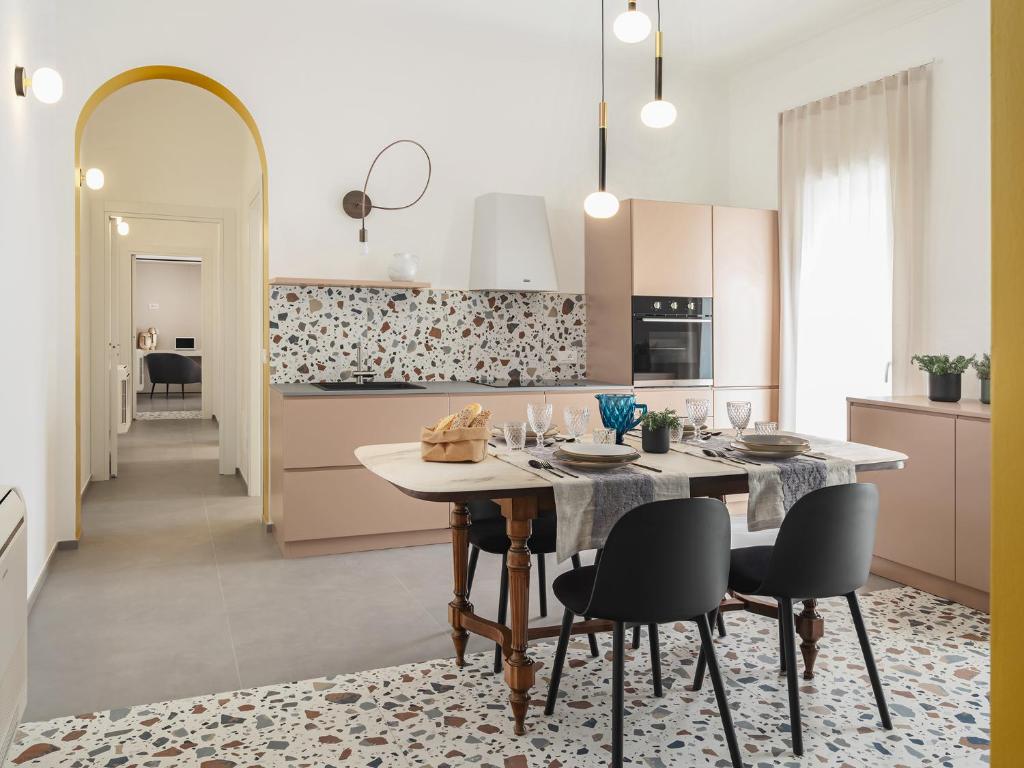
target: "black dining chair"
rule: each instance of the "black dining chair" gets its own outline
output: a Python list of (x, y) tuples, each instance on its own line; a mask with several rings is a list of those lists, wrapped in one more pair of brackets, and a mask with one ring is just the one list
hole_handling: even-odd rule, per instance
[[(877, 486), (870, 484), (855, 483), (828, 487), (811, 492), (797, 501), (785, 517), (774, 546), (756, 546), (731, 551), (729, 589), (742, 595), (770, 597), (778, 601), (781, 668), (787, 676), (793, 751), (798, 756), (803, 754), (803, 745), (796, 659), (796, 646), (793, 601), (844, 596), (848, 603), (883, 726), (888, 731), (893, 727), (856, 593), (868, 580), (874, 544), (879, 501)], [(695, 671), (693, 689), (700, 690), (705, 662), (701, 657)]]
[(181, 384), (181, 398), (185, 398), (185, 384), (202, 383), (202, 369), (199, 363), (192, 358), (173, 353), (151, 353), (145, 356), (148, 375), (152, 383), (150, 399), (152, 399), (156, 384), (165, 384), (165, 397), (169, 397), (169, 385), (174, 384)]
[(725, 690), (714, 651), (709, 615), (715, 610), (726, 592), (729, 568), (730, 520), (723, 502), (703, 497), (653, 502), (635, 508), (622, 517), (611, 530), (598, 563), (561, 574), (552, 584), (556, 596), (566, 606), (549, 685), (545, 713), (553, 714), (572, 626), (577, 615), (613, 621), (612, 767), (619, 768), (623, 761), (624, 681), (625, 628), (630, 625), (646, 625), (649, 633), (655, 696), (662, 695), (657, 624), (690, 620), (696, 623), (708, 663), (733, 767), (742, 768), (741, 760)]
[[(469, 530), (470, 549), (467, 579), (467, 597), (471, 592), (480, 551), (501, 556), (501, 565), (498, 612), (497, 621), (502, 624), (506, 622), (509, 590), (508, 579), (507, 556), (510, 546), (505, 519), (501, 516), (499, 504), (486, 500), (476, 500), (468, 502), (471, 523)], [(529, 550), (536, 555), (540, 616), (547, 617), (546, 555), (556, 551), (557, 520), (553, 512), (544, 512), (533, 521), (532, 535), (528, 541)], [(501, 646), (495, 643), (494, 670), (496, 674), (501, 672), (502, 666)], [(592, 633), (589, 637), (592, 655), (596, 657), (598, 653), (596, 637)], [(571, 557), (572, 566), (579, 569), (582, 563), (577, 553)]]

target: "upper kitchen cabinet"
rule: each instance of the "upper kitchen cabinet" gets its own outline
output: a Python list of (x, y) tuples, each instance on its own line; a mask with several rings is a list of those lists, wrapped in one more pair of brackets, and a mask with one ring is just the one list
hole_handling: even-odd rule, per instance
[(778, 216), (776, 211), (715, 206), (712, 215), (713, 247), (713, 314), (714, 378), (716, 387), (776, 387), (779, 380), (779, 283), (778, 260)]
[(633, 296), (712, 297), (712, 206), (643, 200), (631, 200)]

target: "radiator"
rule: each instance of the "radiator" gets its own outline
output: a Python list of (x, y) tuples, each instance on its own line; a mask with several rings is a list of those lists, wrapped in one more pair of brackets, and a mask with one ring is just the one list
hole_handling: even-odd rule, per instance
[(118, 413), (117, 434), (127, 433), (131, 425), (132, 415), (132, 405), (131, 400), (134, 396), (131, 384), (131, 374), (129, 366), (121, 363), (118, 367)]
[(4, 764), (4, 759), (25, 709), (27, 697), (27, 568), (24, 505), (17, 489), (0, 487), (0, 584), (0, 764)]

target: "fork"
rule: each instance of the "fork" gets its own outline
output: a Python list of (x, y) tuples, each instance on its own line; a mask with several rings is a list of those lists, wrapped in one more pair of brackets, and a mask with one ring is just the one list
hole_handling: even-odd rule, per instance
[(579, 476), (573, 473), (561, 466), (554, 468), (550, 462), (541, 460), (541, 463), (544, 468), (550, 471), (557, 471), (563, 473), (568, 476), (574, 478), (579, 479)]

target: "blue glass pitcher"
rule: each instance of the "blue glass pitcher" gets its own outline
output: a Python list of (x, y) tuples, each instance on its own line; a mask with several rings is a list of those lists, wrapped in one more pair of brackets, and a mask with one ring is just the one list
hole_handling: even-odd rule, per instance
[[(616, 431), (616, 444), (622, 444), (624, 434), (638, 425), (648, 410), (647, 405), (636, 403), (635, 394), (599, 394), (595, 396), (598, 400), (601, 418), (605, 427)], [(634, 414), (639, 410), (639, 415)]]

